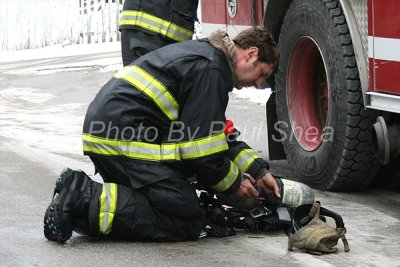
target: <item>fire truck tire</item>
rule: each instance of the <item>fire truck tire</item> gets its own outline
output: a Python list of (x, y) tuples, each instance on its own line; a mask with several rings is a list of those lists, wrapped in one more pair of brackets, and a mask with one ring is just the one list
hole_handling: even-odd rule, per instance
[(351, 38), (345, 16), (338, 0), (294, 0), (288, 10), (282, 26), (278, 44), (281, 55), (279, 68), (276, 75), (276, 97), (278, 120), (276, 127), (280, 133), (286, 155), (295, 176), (301, 181), (315, 188), (326, 190), (348, 190), (364, 188), (371, 183), (379, 169), (379, 165), (373, 143), (373, 135), (372, 123), (375, 119), (374, 114), (364, 109), (360, 81)]

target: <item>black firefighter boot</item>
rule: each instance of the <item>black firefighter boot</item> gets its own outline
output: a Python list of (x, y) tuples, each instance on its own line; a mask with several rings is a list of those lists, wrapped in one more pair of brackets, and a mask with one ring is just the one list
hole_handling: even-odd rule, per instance
[(89, 219), (89, 210), (91, 205), (96, 202), (101, 192), (102, 185), (92, 180), (82, 171), (78, 171), (67, 168), (61, 174), (56, 182), (52, 201), (46, 211), (44, 218), (44, 235), (48, 240), (63, 243), (71, 237), (73, 230), (82, 234), (91, 235)]

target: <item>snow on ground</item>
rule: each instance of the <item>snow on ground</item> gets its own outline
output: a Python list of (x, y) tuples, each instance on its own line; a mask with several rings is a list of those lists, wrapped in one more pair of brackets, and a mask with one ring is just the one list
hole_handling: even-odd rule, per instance
[[(12, 51), (0, 50), (0, 63), (8, 63), (36, 59), (48, 59), (58, 57), (91, 54), (106, 52), (116, 52), (120, 51), (120, 42), (114, 42), (110, 43), (86, 44), (76, 45), (78, 44), (70, 44), (49, 46), (37, 49), (33, 49)], [(248, 101), (264, 105), (267, 101), (271, 93), (270, 88), (264, 89), (257, 89), (253, 87), (245, 88), (240, 90), (234, 89), (232, 93), (234, 97), (237, 97), (247, 99)], [(103, 67), (98, 71), (117, 71), (122, 68), (121, 60), (120, 56), (113, 58), (91, 60), (84, 65), (80, 63), (80, 67), (84, 69), (88, 65), (98, 65)], [(63, 70), (76, 70), (73, 65), (64, 64), (60, 65), (53, 65), (51, 70), (40, 70), (40, 73), (34, 65), (30, 68), (25, 68), (23, 73), (31, 72), (29, 73), (35, 72), (39, 74), (49, 74), (47, 73)], [(18, 74), (18, 71), (13, 70), (12, 74)], [(11, 72), (6, 72), (10, 74)]]
[(235, 97), (244, 98), (251, 102), (257, 103), (260, 104), (265, 105), (271, 94), (271, 89), (269, 88), (261, 89), (257, 89), (254, 87), (249, 87), (245, 88), (240, 89), (242, 90), (235, 89), (231, 92)]
[(42, 48), (12, 51), (4, 50), (0, 50), (0, 63), (9, 62), (19, 61), (24, 60), (41, 59), (58, 57), (89, 54), (104, 52), (120, 51), (121, 47), (120, 42), (108, 42), (110, 43), (86, 44), (71, 44), (59, 45), (47, 46)]

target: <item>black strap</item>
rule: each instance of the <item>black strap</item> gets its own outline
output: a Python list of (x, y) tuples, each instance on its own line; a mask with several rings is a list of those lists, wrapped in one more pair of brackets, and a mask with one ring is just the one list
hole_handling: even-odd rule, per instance
[[(305, 204), (296, 208), (293, 213), (292, 224), (292, 230), (291, 228), (292, 233), (296, 232), (297, 231), (306, 225), (313, 219), (314, 215), (310, 213), (311, 208), (312, 210), (313, 204)], [(320, 216), (330, 217), (334, 219), (336, 226), (336, 228), (344, 228), (344, 223), (342, 217), (337, 213), (328, 209), (321, 207), (320, 208)]]

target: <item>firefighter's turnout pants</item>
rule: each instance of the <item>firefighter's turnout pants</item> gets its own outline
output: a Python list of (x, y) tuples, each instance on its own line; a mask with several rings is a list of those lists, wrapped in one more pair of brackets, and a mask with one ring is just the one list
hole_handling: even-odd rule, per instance
[[(90, 194), (90, 207), (87, 212), (90, 220), (75, 220), (72, 229), (79, 233), (94, 236), (105, 236), (113, 238), (147, 241), (180, 241), (197, 239), (204, 226), (204, 212), (200, 205), (194, 188), (185, 178), (175, 174), (169, 178), (135, 189), (128, 185), (116, 183), (110, 177), (108, 170), (123, 166), (124, 162), (111, 161), (91, 156), (100, 173), (105, 179), (105, 183), (101, 184), (91, 180), (90, 183), (94, 183), (95, 191), (83, 193), (87, 198)], [(81, 179), (91, 179), (86, 175)]]

